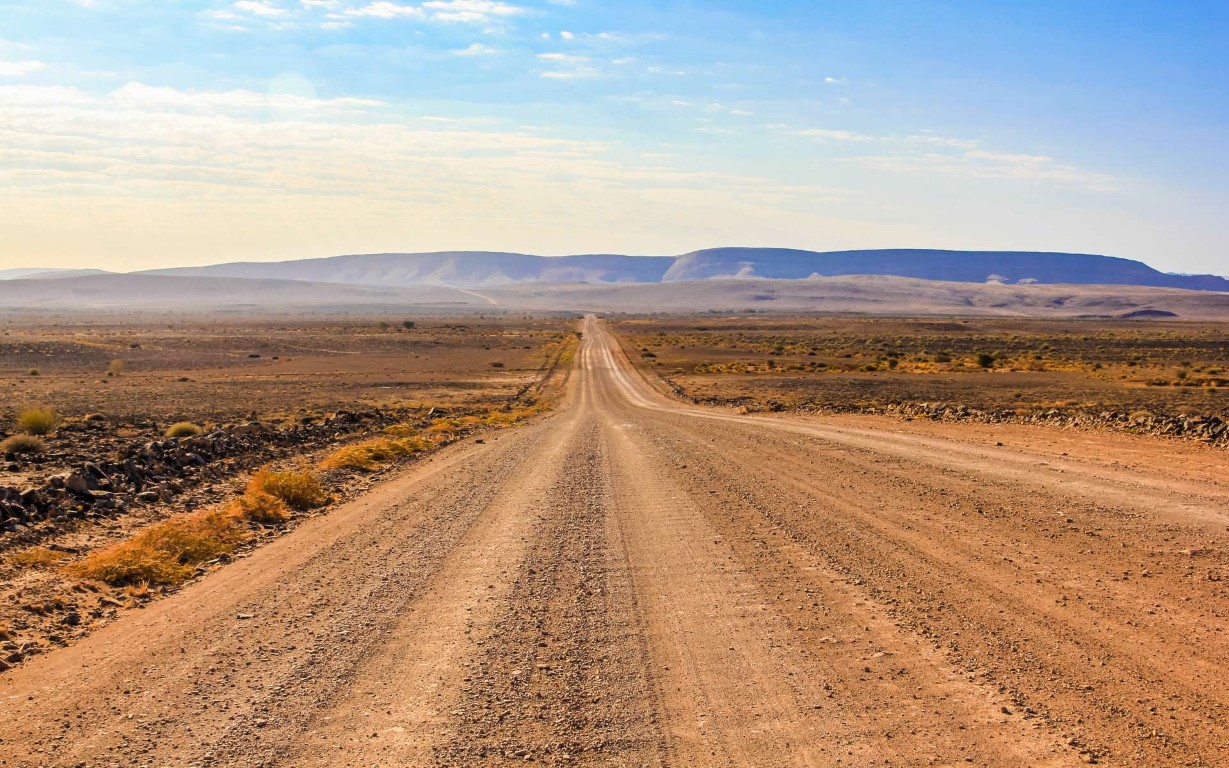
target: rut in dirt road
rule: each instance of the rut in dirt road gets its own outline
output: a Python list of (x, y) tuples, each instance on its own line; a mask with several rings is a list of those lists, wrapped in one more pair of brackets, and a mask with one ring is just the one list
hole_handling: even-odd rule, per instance
[(565, 403), (557, 412), (491, 439), (452, 446), (359, 499), (74, 646), (43, 656), (0, 678), (0, 766), (430, 766), (565, 765), (622, 766), (1042, 765), (1211, 766), (1229, 764), (1229, 695), (1221, 682), (1229, 657), (1224, 638), (1225, 492), (1142, 477), (1108, 465), (1052, 465), (1020, 451), (979, 452), (962, 445), (804, 419), (751, 417), (681, 405), (661, 395), (636, 372), (602, 323), (588, 318)]

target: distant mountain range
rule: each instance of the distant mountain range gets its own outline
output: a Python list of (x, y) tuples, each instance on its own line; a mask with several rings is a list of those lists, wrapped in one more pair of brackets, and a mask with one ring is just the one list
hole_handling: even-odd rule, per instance
[(238, 262), (210, 266), (154, 270), (148, 274), (284, 280), (380, 286), (439, 286), (478, 288), (540, 283), (584, 283), (595, 284), (654, 283), (720, 279), (798, 279), (854, 275), (885, 275), (954, 282), (1131, 285), (1229, 292), (1229, 279), (1212, 275), (1180, 275), (1161, 272), (1139, 261), (1089, 254), (1013, 251), (960, 251), (917, 249), (854, 250), (825, 252), (770, 248), (715, 248), (669, 257), (598, 254), (546, 257), (515, 253), (468, 251), (369, 254), (277, 262)]
[(1221, 276), (1166, 274), (1137, 261), (1088, 254), (900, 249), (822, 252), (760, 248), (717, 248), (671, 257), (596, 254), (553, 257), (497, 252), (385, 253), (277, 262), (244, 262), (128, 273), (110, 273), (94, 270), (13, 269), (0, 271), (0, 311), (23, 313), (88, 310), (133, 311), (368, 313), (409, 310), (442, 312), (524, 310), (667, 312), (683, 311), (797, 311), (1036, 316), (1167, 317), (1222, 319), (1229, 317), (1229, 280)]

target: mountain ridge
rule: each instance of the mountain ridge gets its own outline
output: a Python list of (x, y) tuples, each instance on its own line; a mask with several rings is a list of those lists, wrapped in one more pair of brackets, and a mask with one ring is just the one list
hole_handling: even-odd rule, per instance
[(813, 276), (884, 275), (956, 282), (1021, 284), (1130, 285), (1229, 292), (1229, 279), (1215, 275), (1183, 275), (1162, 272), (1140, 261), (1094, 254), (1027, 251), (968, 251), (933, 249), (871, 249), (830, 251), (778, 248), (727, 247), (697, 250), (677, 256), (646, 256), (615, 254), (582, 254), (552, 257), (502, 251), (445, 251), (418, 253), (355, 254), (276, 262), (234, 262), (206, 266), (148, 270), (137, 274), (268, 279), (361, 285), (481, 288), (520, 284), (581, 283), (600, 285), (632, 283), (665, 283), (713, 279), (802, 279)]

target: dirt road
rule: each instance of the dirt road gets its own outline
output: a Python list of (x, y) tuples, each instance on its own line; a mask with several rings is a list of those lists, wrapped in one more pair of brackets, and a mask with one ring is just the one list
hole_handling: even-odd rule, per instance
[(0, 678), (0, 766), (442, 766), (505, 765), (697, 766), (1044, 765), (1214, 766), (1229, 764), (1229, 653), (1224, 629), (1229, 602), (1229, 487), (1160, 471), (1166, 448), (1159, 443), (1149, 468), (1125, 468), (1108, 456), (1066, 457), (831, 421), (745, 416), (678, 405), (641, 379), (602, 326), (590, 319), (564, 408), (530, 426), (452, 447), (355, 501), (74, 646), (33, 660)]

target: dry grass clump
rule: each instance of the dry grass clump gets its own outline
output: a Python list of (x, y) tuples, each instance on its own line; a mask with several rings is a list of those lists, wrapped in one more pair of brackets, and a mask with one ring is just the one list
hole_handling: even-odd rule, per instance
[(407, 437), (399, 438), (381, 437), (351, 445), (342, 447), (325, 458), (321, 466), (327, 469), (349, 469), (361, 471), (373, 471), (390, 462), (430, 448), (435, 444), (430, 440), (420, 437)]
[(168, 438), (179, 438), (199, 435), (203, 433), (203, 428), (194, 423), (186, 421), (183, 421), (172, 424), (166, 431), (164, 435)]
[(289, 509), (284, 501), (266, 492), (250, 490), (243, 495), (237, 498), (234, 503), (234, 509), (243, 517), (254, 522), (266, 525), (276, 525), (285, 522), (290, 516)]
[(47, 447), (45, 442), (40, 438), (27, 434), (16, 434), (0, 442), (0, 452), (18, 454), (36, 454), (43, 453)]
[(43, 568), (60, 563), (67, 558), (67, 554), (44, 547), (36, 546), (13, 554), (10, 558), (10, 562), (14, 565), (21, 568)]
[(69, 568), (78, 576), (102, 581), (114, 585), (166, 585), (179, 583), (191, 577), (196, 566), (230, 552), (250, 537), (251, 533), (240, 517), (227, 510), (213, 510), (176, 516), (148, 527), (132, 539), (95, 552)]
[(254, 474), (244, 494), (226, 508), (179, 515), (148, 527), (131, 539), (91, 554), (69, 569), (79, 577), (100, 580), (116, 586), (165, 585), (177, 584), (191, 577), (197, 566), (233, 551), (253, 535), (250, 522), (269, 525), (284, 523), (291, 515), (290, 509), (305, 509), (320, 506), (329, 500), (316, 475), (306, 470), (273, 471), (267, 467)]
[(322, 506), (329, 501), (329, 496), (314, 473), (306, 469), (274, 471), (265, 466), (250, 479), (246, 494), (254, 497), (264, 494), (284, 503), (292, 509), (302, 511)]
[(54, 409), (43, 407), (28, 407), (21, 410), (17, 416), (16, 423), (19, 430), (30, 435), (46, 435), (52, 432), (57, 425), (59, 420), (58, 415)]

